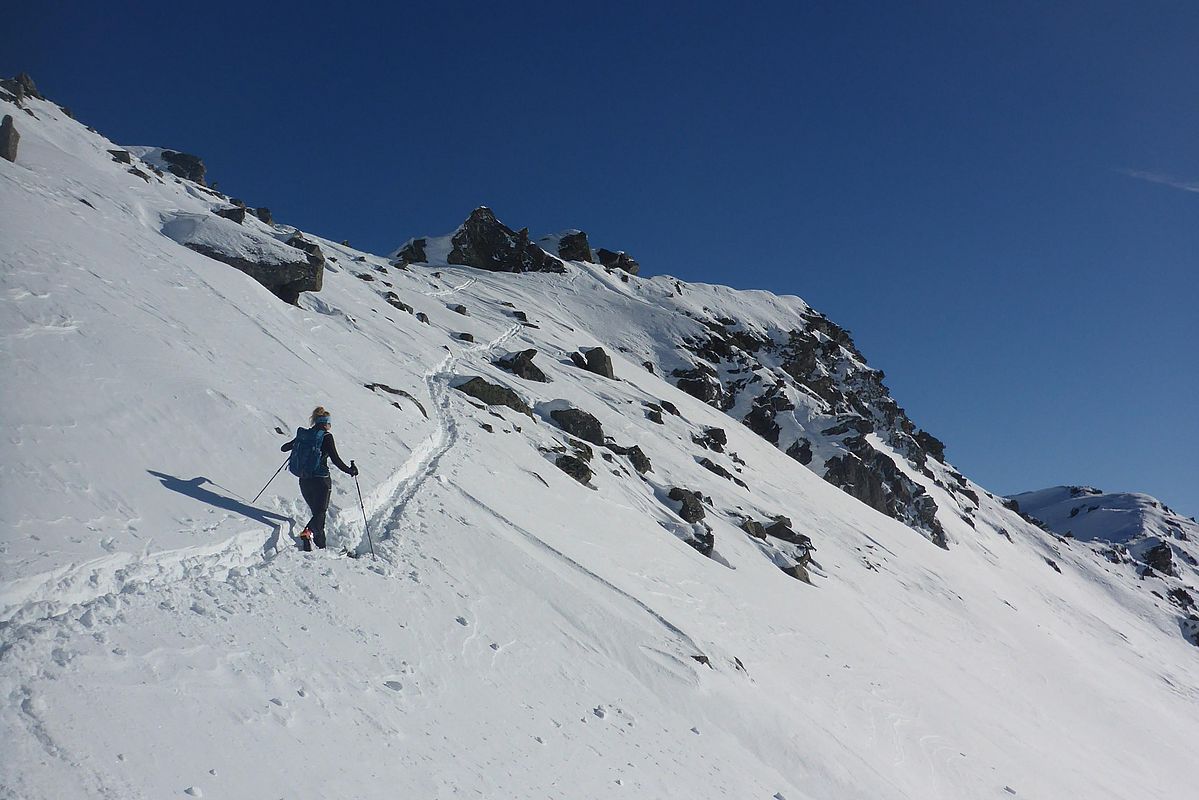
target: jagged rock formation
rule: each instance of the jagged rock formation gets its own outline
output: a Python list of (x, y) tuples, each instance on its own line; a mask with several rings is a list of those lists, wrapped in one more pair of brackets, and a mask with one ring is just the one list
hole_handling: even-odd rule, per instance
[(532, 417), (532, 411), (526, 402), (515, 392), (509, 388), (489, 382), (480, 377), (473, 377), (468, 380), (453, 387), (458, 391), (480, 400), (487, 405), (504, 406)]
[(168, 166), (167, 167), (171, 173), (181, 178), (192, 181), (203, 186), (205, 182), (206, 168), (200, 157), (193, 155), (170, 150), (163, 150), (161, 156)]
[(640, 266), (638, 262), (623, 251), (613, 251), (603, 248), (596, 250), (596, 255), (603, 266), (611, 270), (619, 269), (631, 275), (638, 275), (640, 271)]
[(527, 227), (516, 232), (501, 223), (488, 207), (478, 207), (452, 237), (448, 263), (470, 266), (491, 271), (508, 272), (562, 272), (566, 269), (561, 261), (530, 242)]
[(565, 261), (579, 261), (590, 262), (594, 261), (594, 256), (590, 247), (587, 235), (584, 231), (575, 230), (564, 233), (558, 241), (558, 257)]

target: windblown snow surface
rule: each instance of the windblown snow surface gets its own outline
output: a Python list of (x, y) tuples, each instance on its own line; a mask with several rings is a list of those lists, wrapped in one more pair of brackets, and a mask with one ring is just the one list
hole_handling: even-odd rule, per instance
[[(1199, 655), (1136, 574), (1036, 529), (984, 494), (974, 527), (946, 525), (949, 551), (836, 489), (734, 420), (671, 386), (639, 365), (678, 332), (682, 310), (707, 308), (762, 327), (786, 329), (807, 306), (798, 298), (676, 282), (671, 278), (619, 280), (597, 267), (571, 263), (565, 274), (495, 274), (459, 267), (394, 269), (387, 261), (310, 235), (329, 259), (323, 290), (289, 307), (244, 274), (181, 246), (175, 238), (256, 241), (266, 253), (295, 229), (211, 217), (221, 198), (173, 175), (137, 177), (105, 151), (116, 146), (44, 101), (28, 100), (33, 116), (6, 102), (22, 136), (17, 164), (0, 161), (0, 280), (5, 456), (0, 463), (0, 796), (7, 798), (614, 798), (1172, 798), (1192, 797), (1199, 727)], [(318, 402), (331, 408), (339, 450), (360, 464), (365, 513), (378, 557), (332, 558), (333, 547), (369, 551), (353, 479), (335, 472), (329, 553), (300, 553), (293, 539), (308, 515), (286, 471), (253, 505), (250, 501), (283, 460), (279, 448)], [(619, 445), (640, 445), (653, 464), (642, 478), (622, 455), (593, 457), (590, 487), (556, 469), (551, 449), (568, 443), (546, 413), (564, 400), (595, 415)], [(818, 547), (810, 586), (780, 571), (776, 548), (737, 529), (741, 516), (787, 515)], [(674, 485), (707, 494), (716, 551), (706, 558), (683, 541), (689, 530), (665, 496)], [(474, 375), (514, 388), (534, 408), (533, 416), (474, 402), (451, 386)], [(494, 356), (533, 347), (552, 383), (529, 383), (491, 365)], [(618, 381), (571, 366), (569, 352), (597, 344), (611, 352)], [(726, 428), (731, 456), (701, 452), (690, 439), (706, 425)], [(682, 415), (646, 420), (643, 402), (673, 401)], [(746, 489), (699, 466), (707, 454), (747, 483)], [(427, 323), (385, 302), (387, 290), (429, 318)]]

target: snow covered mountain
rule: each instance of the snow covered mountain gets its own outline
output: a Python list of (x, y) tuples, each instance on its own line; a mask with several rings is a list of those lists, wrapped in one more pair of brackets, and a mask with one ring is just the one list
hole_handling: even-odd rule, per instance
[[(536, 239), (480, 208), (450, 236), (416, 238), (384, 258), (297, 229), (206, 186), (202, 161), (161, 147), (120, 147), (76, 121), (25, 81), (4, 81), (0, 105), (19, 135), (13, 161), (0, 160), (0, 287), (9, 457), (0, 462), (0, 797), (591, 797), (932, 798), (1181, 797), (1189, 790), (1199, 723), (1199, 678), (1189, 610), (1147, 590), (1142, 564), (1111, 560), (1097, 544), (1039, 528), (1031, 501), (997, 498), (950, 466), (941, 443), (910, 421), (845, 331), (798, 299), (637, 274), (637, 261), (618, 250), (595, 249), (578, 230)], [(339, 449), (362, 468), (363, 507), (352, 480), (336, 477), (329, 537), (363, 558), (299, 553), (294, 537), (308, 516), (289, 475), (249, 502), (283, 460), (278, 448), (318, 402), (332, 409)], [(1181, 589), (1196, 583), (1190, 568), (1169, 576)]]

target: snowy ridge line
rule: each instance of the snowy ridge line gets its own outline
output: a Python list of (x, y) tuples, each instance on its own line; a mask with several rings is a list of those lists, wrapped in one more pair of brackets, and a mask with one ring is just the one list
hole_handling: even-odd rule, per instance
[(260, 564), (270, 560), (274, 545), (264, 546), (261, 531), (248, 531), (233, 536), (221, 542), (153, 553), (144, 550), (140, 556), (127, 552), (120, 552), (10, 582), (0, 590), (0, 628), (38, 622), (72, 613), (108, 596), (135, 590), (141, 587), (154, 588), (197, 577), (224, 579), (231, 570)]
[[(380, 540), (390, 539), (402, 521), (403, 514), (408, 504), (428, 479), (434, 475), (442, 457), (454, 446), (459, 436), (457, 423), (450, 410), (449, 383), (455, 366), (464, 355), (489, 352), (515, 336), (523, 326), (518, 323), (512, 325), (494, 339), (468, 347), (457, 353), (452, 352), (424, 375), (435, 419), (436, 429), (430, 437), (414, 450), (409, 458), (386, 483), (387, 489), (372, 493), (371, 510), (368, 515), (373, 529), (380, 531)], [(363, 534), (353, 551), (358, 555), (363, 555), (370, 550)], [(474, 283), (473, 278), (463, 286)], [(381, 494), (386, 499), (377, 499)]]
[(692, 655), (706, 654), (704, 650), (684, 631), (643, 601), (617, 586), (543, 540), (531, 531), (511, 520), (482, 501), (460, 486), (453, 486), (465, 499), (497, 520), (518, 533), (539, 550), (552, 555), (561, 563), (573, 569), (641, 609), (682, 642), (693, 649)]

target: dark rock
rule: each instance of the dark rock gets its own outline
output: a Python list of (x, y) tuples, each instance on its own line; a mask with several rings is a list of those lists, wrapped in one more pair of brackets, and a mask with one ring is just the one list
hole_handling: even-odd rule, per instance
[(302, 291), (320, 291), (323, 285), (324, 257), (318, 245), (306, 241), (297, 235), (292, 237), (288, 244), (304, 252), (305, 260), (280, 264), (255, 262), (217, 250), (206, 245), (189, 243), (185, 246), (195, 251), (238, 269), (253, 278), (285, 302), (295, 305)]
[(520, 273), (529, 272), (565, 272), (564, 263), (530, 242), (527, 228), (517, 232), (500, 223), (491, 210), (485, 207), (480, 207), (474, 211), (453, 236), (448, 262), (492, 271)]
[(111, 156), (114, 162), (125, 164), (132, 164), (132, 159), (129, 151), (116, 149), (111, 149), (107, 151)]
[(694, 538), (687, 539), (686, 543), (695, 549), (702, 555), (706, 557), (710, 557), (714, 549), (714, 535), (709, 528), (706, 532), (702, 533), (696, 534)]
[(625, 447), (609, 443), (608, 447), (613, 451), (628, 457), (635, 470), (640, 474), (644, 474), (652, 470), (651, 462), (639, 446), (635, 445), (629, 447)]
[(584, 368), (591, 372), (610, 379), (615, 379), (612, 362), (610, 357), (602, 347), (595, 347), (584, 352)]
[(646, 414), (647, 419), (662, 426), (664, 422), (661, 411), (656, 409), (649, 409)]
[(720, 408), (724, 397), (723, 389), (715, 371), (706, 365), (702, 364), (689, 370), (673, 370), (672, 377), (678, 378), (676, 386), (680, 389), (703, 402)]
[(235, 207), (230, 208), (216, 209), (214, 213), (222, 217), (233, 221), (239, 224), (243, 224), (246, 214), (246, 209), (244, 207)]
[(273, 218), (271, 210), (265, 207), (258, 207), (255, 212), (260, 221), (267, 225), (273, 225)]
[(683, 520), (690, 523), (697, 523), (705, 517), (705, 510), (703, 506), (701, 493), (684, 489), (680, 487), (672, 487), (668, 495), (669, 499), (682, 504), (678, 513)]
[(727, 442), (727, 434), (724, 429), (717, 427), (706, 427), (703, 431), (702, 435), (692, 435), (692, 442), (713, 451), (723, 453)]
[(825, 436), (842, 436), (852, 431), (859, 435), (862, 435), (874, 432), (875, 428), (874, 424), (868, 419), (861, 417), (854, 416), (847, 419), (832, 427), (821, 431), (821, 434)]
[(631, 275), (638, 275), (640, 268), (639, 263), (623, 251), (614, 252), (603, 248), (596, 250), (596, 255), (603, 266), (609, 269), (619, 269)]
[(549, 415), (558, 427), (575, 437), (599, 446), (604, 445), (604, 436), (601, 423), (592, 415), (585, 411), (575, 408), (553, 410)]
[(562, 236), (558, 243), (558, 257), (565, 261), (577, 261), (590, 262), (594, 261), (586, 233), (579, 231), (573, 231)]
[(794, 459), (803, 465), (809, 464), (812, 460), (813, 456), (811, 446), (811, 442), (805, 438), (801, 438), (796, 441), (786, 450), (786, 454)]
[(807, 550), (814, 550), (810, 537), (792, 530), (790, 520), (781, 517), (765, 528), (766, 535), (797, 545)]
[(1046, 557), (1044, 560), (1054, 571), (1060, 574), (1062, 573), (1062, 571), (1058, 564), (1052, 559)]
[(469, 380), (453, 387), (458, 391), (480, 400), (488, 405), (497, 406), (505, 406), (532, 417), (532, 411), (516, 392), (506, 387), (490, 383), (479, 377), (474, 377)]
[(664, 411), (676, 417), (681, 417), (681, 413), (678, 409), (672, 402), (660, 399), (659, 404)]
[(759, 522), (749, 519), (745, 519), (740, 526), (743, 531), (755, 538), (764, 540), (766, 537), (765, 527)]
[(511, 313), (514, 318), (521, 322), (526, 323), (528, 322), (528, 318), (526, 313), (522, 311), (515, 310), (511, 312)]
[(230, 205), (231, 204), (242, 209), (246, 209), (247, 207), (246, 203), (242, 200), (238, 198), (229, 198)]
[(427, 315), (423, 312), (417, 312), (415, 316), (418, 321), (427, 324), (431, 324), (429, 319)]
[(451, 310), (461, 315), (465, 316), (469, 315), (467, 310), (464, 305), (459, 304), (451, 307)]
[(864, 437), (845, 439), (843, 444), (849, 452), (828, 460), (825, 465), (825, 480), (879, 511), (907, 524), (925, 531), (931, 542), (948, 550), (947, 542), (942, 526), (936, 518), (936, 502), (925, 492), (924, 488), (907, 477), (888, 456), (871, 447)]
[(0, 126), (0, 157), (15, 163), (17, 156), (20, 135), (16, 129), (11, 115), (5, 115)]
[(0, 80), (0, 87), (13, 96), (13, 102), (20, 106), (26, 98), (45, 99), (38, 91), (31, 77), (26, 73), (22, 72), (12, 79), (6, 79)]
[(1168, 544), (1164, 542), (1160, 542), (1144, 553), (1143, 561), (1150, 567), (1158, 572), (1168, 575), (1175, 575), (1172, 558), (1172, 550)]
[(427, 241), (425, 238), (414, 239), (407, 243), (397, 252), (394, 263), (406, 264), (421, 263), (427, 263), (427, 255), (426, 251)]
[(471, 343), (475, 342), (475, 338), (472, 334), (464, 332), (454, 333), (454, 336), (457, 340)]
[(394, 307), (409, 314), (413, 314), (413, 308), (402, 301), (394, 291), (388, 291), (384, 297), (387, 302)]
[(643, 361), (642, 365), (651, 375), (656, 374), (655, 371), (654, 364), (649, 361)]
[(805, 566), (797, 563), (788, 567), (781, 568), (783, 572), (790, 576), (810, 585), (812, 584), (809, 573)]
[(127, 172), (137, 177), (141, 178), (148, 183), (151, 181), (151, 176), (136, 167), (131, 167)]
[(1184, 610), (1194, 608), (1196, 604), (1194, 598), (1186, 589), (1179, 587), (1169, 591), (1167, 596), (1171, 602)]
[(932, 435), (923, 430), (919, 430), (914, 434), (914, 438), (918, 445), (929, 455), (935, 459), (943, 462), (945, 457), (944, 453), (945, 447), (944, 443)]
[(563, 454), (558, 456), (555, 461), (555, 465), (564, 472), (582, 484), (587, 485), (592, 478), (593, 473), (589, 466), (581, 459), (567, 454)]
[(206, 172), (206, 168), (199, 156), (168, 150), (162, 150), (162, 159), (167, 162), (169, 171), (178, 177), (203, 185)]
[(537, 353), (537, 349), (528, 349), (493, 361), (495, 365), (524, 379), (539, 382), (549, 382), (548, 378), (544, 372), (532, 362)]

